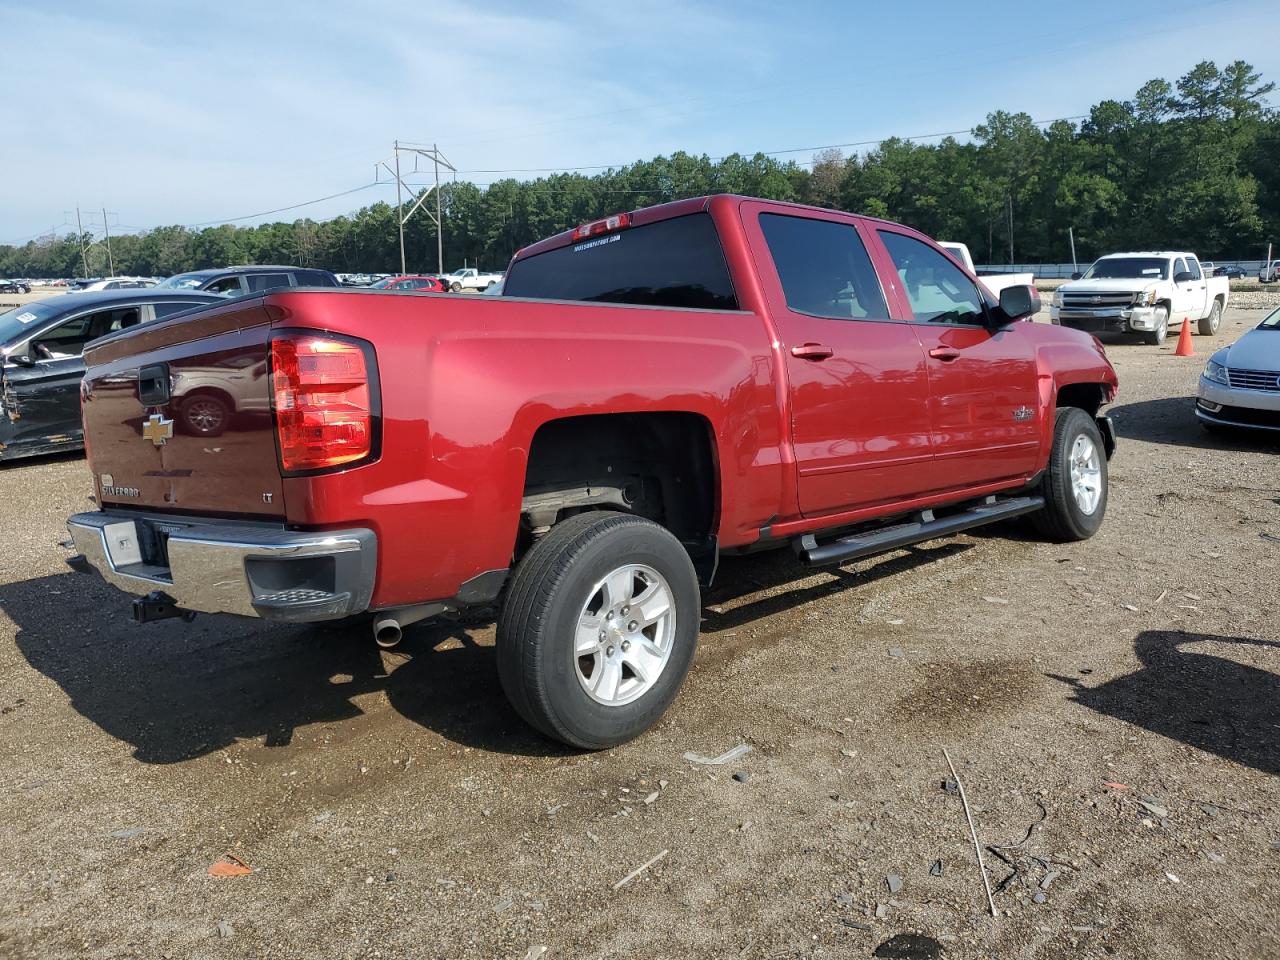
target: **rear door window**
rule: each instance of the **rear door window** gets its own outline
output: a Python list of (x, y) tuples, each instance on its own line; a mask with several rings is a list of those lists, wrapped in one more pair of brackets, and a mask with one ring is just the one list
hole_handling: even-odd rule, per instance
[(760, 225), (782, 284), (788, 307), (800, 313), (836, 319), (888, 319), (888, 313), (877, 275), (856, 228), (850, 224), (785, 215), (761, 214)]
[(709, 214), (697, 213), (604, 234), (520, 260), (512, 265), (505, 279), (504, 296), (710, 309), (735, 310), (739, 306), (716, 229)]
[(225, 296), (234, 297), (239, 295), (243, 292), (243, 288), (240, 277), (232, 276), (230, 277), (225, 277), (215, 281), (204, 288), (209, 292)]
[(295, 273), (295, 278), (297, 286), (323, 286), (330, 287), (335, 285), (329, 274), (323, 271), (317, 270), (300, 270)]
[(253, 273), (246, 276), (249, 292), (257, 292), (282, 287), (288, 287), (292, 285), (289, 275), (284, 273)]

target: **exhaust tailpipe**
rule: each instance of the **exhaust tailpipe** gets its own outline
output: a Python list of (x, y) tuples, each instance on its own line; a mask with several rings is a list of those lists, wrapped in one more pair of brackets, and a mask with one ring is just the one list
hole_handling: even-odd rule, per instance
[(440, 603), (427, 603), (409, 607), (387, 610), (376, 613), (373, 623), (373, 633), (375, 642), (380, 648), (388, 649), (396, 647), (403, 638), (403, 628), (427, 618), (432, 617), (451, 609), (450, 604)]

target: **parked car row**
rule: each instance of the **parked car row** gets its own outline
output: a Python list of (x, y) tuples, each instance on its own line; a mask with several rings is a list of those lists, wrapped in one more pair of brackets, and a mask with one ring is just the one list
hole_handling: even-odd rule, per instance
[[(502, 281), (503, 273), (483, 272), (475, 268), (460, 268), (448, 274), (409, 274), (405, 275), (383, 274), (337, 274), (340, 285), (378, 289), (407, 289), (454, 292), (473, 291), (483, 292), (489, 290)], [(431, 284), (423, 284), (423, 280), (436, 281)]]

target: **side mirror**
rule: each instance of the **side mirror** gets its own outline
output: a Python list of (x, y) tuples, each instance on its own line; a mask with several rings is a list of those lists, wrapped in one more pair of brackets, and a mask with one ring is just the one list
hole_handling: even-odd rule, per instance
[(999, 298), (999, 311), (997, 317), (1000, 326), (1030, 317), (1041, 309), (1041, 299), (1037, 290), (1031, 285), (1016, 285), (1002, 289)]
[(1194, 274), (1188, 271), (1183, 271), (1175, 274), (1174, 279), (1174, 283), (1182, 283), (1191, 282), (1196, 279)]
[(1079, 271), (1076, 271), (1071, 274), (1070, 279), (1074, 281), (1079, 280), (1083, 277), (1083, 273)]

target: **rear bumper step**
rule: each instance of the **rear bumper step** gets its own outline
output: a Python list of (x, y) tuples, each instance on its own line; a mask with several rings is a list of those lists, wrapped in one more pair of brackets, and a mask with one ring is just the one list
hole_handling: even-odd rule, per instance
[(1003, 499), (991, 497), (959, 512), (938, 518), (931, 509), (922, 511), (909, 521), (856, 534), (819, 544), (813, 534), (806, 535), (795, 541), (796, 554), (806, 566), (820, 566), (846, 562), (878, 554), (928, 540), (951, 535), (979, 526), (1037, 511), (1044, 506), (1044, 499), (1037, 494)]

